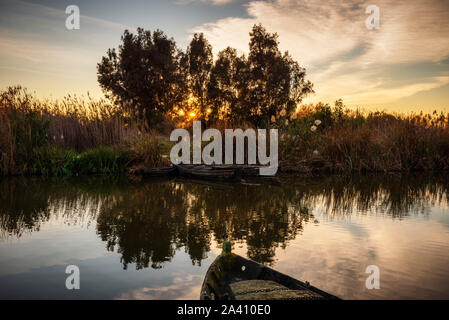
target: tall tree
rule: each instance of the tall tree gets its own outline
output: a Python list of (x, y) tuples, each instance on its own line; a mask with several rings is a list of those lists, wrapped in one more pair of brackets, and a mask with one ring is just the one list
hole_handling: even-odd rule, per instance
[(208, 99), (214, 107), (212, 109), (211, 118), (218, 118), (220, 112), (223, 117), (232, 117), (237, 102), (238, 94), (238, 90), (236, 85), (237, 77), (238, 59), (236, 49), (229, 47), (219, 52), (216, 60), (210, 74), (210, 80), (208, 84)]
[(186, 56), (188, 60), (189, 80), (190, 87), (192, 92), (199, 102), (199, 108), (202, 115), (206, 115), (207, 103), (207, 87), (210, 77), (210, 73), (213, 63), (212, 47), (202, 33), (200, 34), (195, 34), (187, 50)]
[(185, 81), (184, 76), (179, 67), (179, 54), (174, 40), (168, 38), (162, 31), (158, 30), (152, 33), (138, 27), (136, 35), (126, 30), (121, 38), (122, 43), (118, 46), (118, 52), (114, 49), (109, 49), (97, 67), (98, 81), (107, 96), (136, 115), (146, 119), (150, 125), (157, 123), (168, 110), (172, 109), (174, 105), (183, 99)]
[(311, 82), (305, 80), (305, 69), (301, 68), (298, 63), (293, 60), (287, 51), (283, 55), (278, 48), (278, 34), (269, 34), (261, 24), (253, 26), (250, 36), (248, 63), (249, 64), (250, 76), (246, 101), (249, 103), (248, 107), (250, 110), (249, 119), (258, 124), (267, 123), (271, 116), (278, 114), (284, 108), (288, 113), (298, 104), (307, 93), (313, 92)]

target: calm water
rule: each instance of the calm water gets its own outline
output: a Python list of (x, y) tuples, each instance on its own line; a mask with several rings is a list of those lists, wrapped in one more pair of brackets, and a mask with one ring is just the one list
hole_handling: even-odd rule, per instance
[[(393, 299), (412, 298), (449, 298), (449, 177), (421, 174), (411, 176), (389, 175), (282, 178), (280, 185), (258, 184), (211, 184), (181, 180), (149, 181), (134, 181), (103, 178), (63, 179), (50, 180), (17, 178), (0, 181), (0, 299), (17, 298), (148, 299), (198, 299), (202, 280), (208, 266), (219, 253), (227, 221), (234, 252), (267, 265), (343, 298)], [(65, 287), (65, 267), (73, 264), (80, 268), (81, 289), (68, 291)], [(367, 265), (377, 265), (380, 270), (380, 290), (368, 290), (365, 286)]]

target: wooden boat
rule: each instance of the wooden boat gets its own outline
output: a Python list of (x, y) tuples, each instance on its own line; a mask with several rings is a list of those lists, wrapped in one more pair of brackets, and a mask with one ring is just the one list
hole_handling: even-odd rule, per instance
[(281, 273), (259, 263), (249, 260), (230, 252), (226, 254), (224, 249), (222, 254), (217, 257), (207, 271), (202, 287), (200, 297), (201, 300), (333, 300), (340, 299), (335, 296), (310, 285), (308, 282), (303, 282)]
[(184, 164), (176, 166), (178, 170), (180, 176), (195, 178), (200, 179), (224, 180), (231, 180), (237, 178), (236, 170), (232, 169), (214, 170), (211, 166), (201, 165), (187, 165)]
[(139, 166), (141, 167), (134, 168), (130, 170), (130, 173), (133, 174), (137, 175), (141, 175), (145, 177), (163, 177), (170, 176), (175, 174), (177, 170), (175, 166), (160, 167), (152, 168), (148, 168), (143, 166)]
[(209, 180), (193, 178), (175, 177), (176, 181), (183, 183), (188, 183), (206, 186), (211, 187), (218, 190), (227, 190), (227, 191), (235, 189), (236, 185), (233, 180), (215, 180), (207, 179)]
[(280, 186), (281, 184), (280, 180), (275, 176), (244, 176), (240, 179), (240, 183), (244, 185), (261, 186), (265, 185)]
[(235, 170), (237, 175), (241, 177), (253, 177), (260, 176), (260, 167), (255, 165), (213, 165), (211, 166), (213, 170), (221, 170), (219, 171), (226, 170)]

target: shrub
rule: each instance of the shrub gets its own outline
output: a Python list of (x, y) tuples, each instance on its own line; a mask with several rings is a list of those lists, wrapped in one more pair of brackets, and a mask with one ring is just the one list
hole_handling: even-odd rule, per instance
[[(121, 160), (113, 158), (113, 154), (124, 148), (128, 148), (138, 137), (147, 131), (145, 126), (131, 118), (117, 107), (102, 100), (95, 101), (88, 96), (87, 101), (70, 95), (59, 101), (38, 100), (19, 85), (0, 92), (0, 175), (13, 174), (39, 173), (47, 175), (59, 175), (68, 173), (67, 161), (76, 154), (87, 158), (87, 163), (92, 170), (103, 172), (116, 171), (118, 167), (123, 166)], [(95, 149), (84, 155), (83, 152), (90, 149)]]
[[(416, 114), (400, 115), (383, 112), (364, 113), (345, 109), (339, 105), (342, 101), (337, 101), (335, 108), (320, 104), (313, 106), (305, 106), (298, 111), (296, 118), (285, 127), (281, 127), (282, 131), (280, 146), (280, 153), (281, 165), (290, 168), (299, 168), (303, 170), (311, 160), (318, 158), (329, 165), (333, 170), (344, 171), (389, 171), (398, 170), (402, 171), (421, 170), (449, 170), (449, 115), (439, 114), (435, 112), (431, 115)], [(313, 124), (317, 119), (322, 122), (318, 125)]]
[(167, 165), (169, 164), (169, 159), (162, 156), (161, 147), (157, 134), (157, 132), (153, 130), (148, 133), (141, 136), (135, 140), (130, 149), (134, 163), (143, 165), (149, 167), (157, 167)]

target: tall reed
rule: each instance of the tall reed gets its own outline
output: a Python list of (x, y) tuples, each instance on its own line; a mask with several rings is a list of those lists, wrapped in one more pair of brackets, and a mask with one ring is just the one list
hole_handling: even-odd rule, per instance
[(41, 149), (53, 147), (62, 150), (72, 150), (78, 153), (89, 149), (107, 146), (117, 149), (127, 147), (146, 137), (147, 131), (142, 123), (134, 120), (116, 106), (111, 104), (104, 100), (94, 100), (89, 96), (85, 99), (70, 95), (58, 101), (39, 100), (20, 86), (14, 86), (0, 92), (0, 174), (16, 174), (29, 173), (35, 171), (36, 161), (40, 159), (43, 154), (54, 155), (58, 152), (46, 152)]
[(401, 171), (424, 170), (449, 170), (449, 114), (440, 113), (426, 114), (395, 114), (384, 112), (370, 112), (352, 111), (348, 109), (332, 108), (327, 105), (319, 104), (300, 109), (293, 120), (286, 126), (280, 127), (283, 133), (280, 145), (280, 158), (283, 165), (289, 170), (310, 171), (315, 163), (321, 163), (326, 169), (338, 171)]

